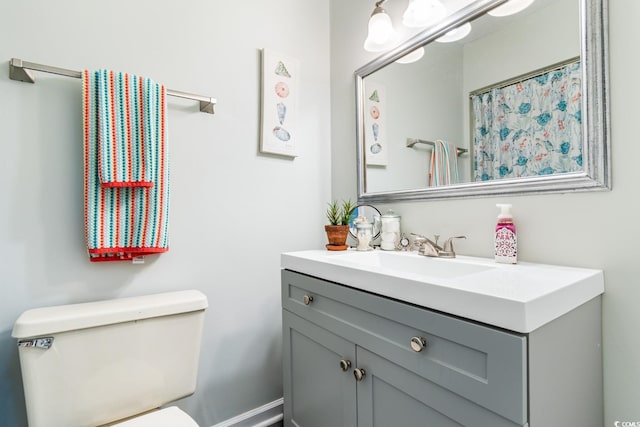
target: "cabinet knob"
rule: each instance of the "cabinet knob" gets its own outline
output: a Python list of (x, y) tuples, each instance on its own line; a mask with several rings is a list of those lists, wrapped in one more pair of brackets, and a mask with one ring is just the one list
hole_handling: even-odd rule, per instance
[(340, 367), (342, 370), (343, 371), (347, 371), (350, 367), (351, 366), (351, 362), (352, 361), (343, 359), (341, 360), (340, 361)]
[(425, 338), (415, 336), (410, 339), (410, 345), (412, 350), (416, 352), (420, 352), (426, 347), (427, 343)]
[(355, 369), (354, 370), (354, 376), (356, 380), (356, 381), (360, 382), (361, 381), (365, 378), (366, 374), (366, 373), (365, 369), (357, 368)]
[(303, 302), (305, 305), (309, 305), (314, 300), (313, 296), (306, 295), (305, 294), (303, 298)]

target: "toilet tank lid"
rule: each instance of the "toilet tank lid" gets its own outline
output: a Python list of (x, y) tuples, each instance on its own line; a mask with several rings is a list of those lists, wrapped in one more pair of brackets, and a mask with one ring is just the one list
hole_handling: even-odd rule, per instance
[(30, 309), (21, 314), (14, 326), (12, 333), (13, 338), (21, 339), (87, 328), (188, 312), (204, 310), (208, 305), (207, 297), (201, 292), (196, 290), (181, 291), (92, 302)]

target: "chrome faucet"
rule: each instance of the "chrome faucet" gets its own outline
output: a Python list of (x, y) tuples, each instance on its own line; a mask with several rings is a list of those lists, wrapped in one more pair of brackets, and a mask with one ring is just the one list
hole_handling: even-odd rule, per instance
[(455, 236), (448, 238), (442, 247), (438, 243), (440, 235), (435, 235), (435, 242), (425, 236), (413, 233), (411, 233), (414, 237), (414, 247), (418, 250), (421, 255), (433, 257), (455, 258), (456, 254), (453, 247), (453, 239), (466, 239), (466, 236)]

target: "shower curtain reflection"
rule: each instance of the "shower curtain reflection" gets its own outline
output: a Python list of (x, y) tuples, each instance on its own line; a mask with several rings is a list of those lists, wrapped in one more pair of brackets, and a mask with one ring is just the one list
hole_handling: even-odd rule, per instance
[(582, 101), (581, 64), (577, 58), (567, 62), (551, 66), (540, 72), (518, 77), (489, 88), (481, 89), (470, 94), (472, 117), (472, 138), (474, 154), (474, 181), (481, 181), (582, 171)]

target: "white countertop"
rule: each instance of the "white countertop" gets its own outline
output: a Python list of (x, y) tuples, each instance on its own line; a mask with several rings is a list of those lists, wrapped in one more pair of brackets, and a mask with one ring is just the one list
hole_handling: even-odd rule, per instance
[(604, 292), (604, 276), (601, 270), (588, 269), (529, 263), (519, 263), (515, 265), (499, 264), (490, 259), (460, 256), (454, 259), (430, 258), (413, 253), (380, 251), (360, 252), (353, 250), (335, 252), (324, 250), (309, 250), (281, 254), (281, 267), (377, 294), (522, 333), (530, 332), (570, 311)]

